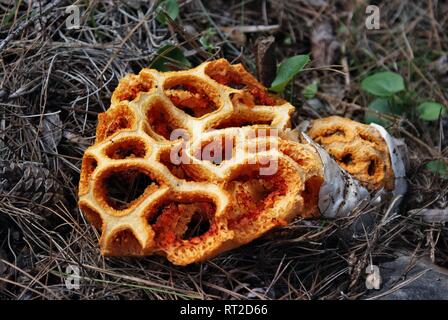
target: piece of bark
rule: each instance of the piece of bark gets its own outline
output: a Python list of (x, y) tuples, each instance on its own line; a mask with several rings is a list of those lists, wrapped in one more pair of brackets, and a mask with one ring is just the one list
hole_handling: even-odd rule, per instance
[(448, 222), (448, 208), (444, 208), (446, 209), (423, 209), (420, 213), (420, 214), (425, 222), (434, 223), (441, 223)]
[(254, 49), (255, 59), (256, 63), (257, 75), (258, 80), (266, 87), (270, 87), (276, 75), (277, 61), (275, 51), (275, 36), (259, 36), (255, 42)]

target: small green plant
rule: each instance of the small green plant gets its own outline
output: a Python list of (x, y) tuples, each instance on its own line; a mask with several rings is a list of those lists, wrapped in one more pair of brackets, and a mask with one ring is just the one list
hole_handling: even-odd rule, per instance
[[(361, 88), (365, 91), (376, 97), (368, 106), (368, 109), (365, 115), (364, 122), (369, 123), (373, 122), (384, 126), (391, 124), (388, 120), (378, 116), (378, 113), (401, 115), (406, 111), (405, 107), (413, 102), (415, 98), (411, 92), (406, 91), (403, 77), (397, 73), (387, 71), (373, 74), (365, 78), (361, 83)], [(427, 101), (420, 104), (416, 110), (420, 119), (427, 121), (432, 121), (436, 120), (442, 115), (446, 114), (446, 108), (442, 105), (436, 102)]]
[(183, 69), (191, 67), (191, 63), (184, 55), (181, 49), (170, 44), (168, 44), (158, 49), (157, 55), (152, 62), (150, 66), (151, 67), (160, 71), (164, 72), (168, 71), (172, 71), (176, 69)]
[(314, 98), (318, 90), (318, 81), (313, 81), (313, 82), (305, 87), (302, 92), (303, 95), (306, 100), (309, 100)]
[(446, 108), (442, 105), (438, 103), (434, 102), (427, 101), (422, 103), (417, 107), (417, 111), (419, 115), (420, 119), (427, 121), (433, 121), (438, 120), (440, 116), (442, 116), (446, 114)]
[(404, 79), (400, 74), (387, 71), (376, 73), (365, 78), (361, 83), (361, 88), (376, 97), (368, 106), (368, 111), (366, 112), (364, 122), (369, 123), (373, 122), (384, 126), (389, 124), (390, 122), (377, 116), (377, 112), (382, 113), (402, 114), (402, 105), (400, 100), (396, 94), (405, 90)]
[(199, 43), (203, 46), (205, 50), (209, 51), (213, 49), (214, 47), (210, 42), (210, 38), (214, 36), (216, 33), (215, 29), (209, 28), (204, 31), (199, 39)]
[(160, 1), (157, 7), (156, 12), (157, 14), (156, 19), (159, 23), (167, 25), (168, 21), (167, 16), (172, 20), (174, 20), (178, 17), (180, 9), (179, 10), (179, 5), (177, 0), (163, 0), (161, 1)]
[(297, 55), (286, 59), (278, 66), (276, 76), (271, 86), (270, 90), (279, 93), (283, 93), (286, 86), (304, 67), (310, 60), (309, 55)]
[(375, 96), (385, 98), (391, 98), (394, 94), (404, 90), (405, 88), (404, 81), (401, 75), (393, 72), (385, 71), (387, 72), (382, 72), (376, 73), (364, 79), (361, 83), (361, 88)]
[(429, 162), (426, 164), (426, 168), (442, 177), (443, 178), (445, 179), (448, 178), (448, 168), (447, 164), (444, 160), (438, 159), (440, 160), (433, 160)]

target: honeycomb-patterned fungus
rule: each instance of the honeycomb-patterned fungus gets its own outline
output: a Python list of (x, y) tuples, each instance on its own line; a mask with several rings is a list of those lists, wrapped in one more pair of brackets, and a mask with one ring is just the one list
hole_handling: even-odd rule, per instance
[[(144, 69), (137, 75), (129, 75), (122, 79), (112, 96), (111, 106), (106, 113), (100, 113), (95, 144), (84, 152), (79, 189), (79, 206), (90, 223), (101, 230), (100, 246), (103, 255), (136, 256), (163, 254), (174, 264), (183, 265), (205, 260), (222, 252), (249, 242), (275, 227), (285, 225), (296, 216), (309, 217), (318, 215), (317, 202), (320, 186), (323, 181), (323, 166), (316, 150), (310, 145), (288, 140), (286, 134), (290, 127), (290, 118), (295, 107), (270, 93), (240, 65), (230, 65), (224, 58), (202, 64), (191, 70), (162, 73), (151, 69)], [(263, 175), (263, 170), (270, 170), (271, 165), (275, 167), (271, 174)], [(272, 134), (274, 129), (278, 129), (278, 138)]]
[(336, 116), (329, 117), (312, 121), (308, 134), (313, 140), (321, 145), (338, 163), (343, 168), (370, 189), (377, 189), (384, 188), (390, 190), (394, 188), (394, 177), (388, 148), (379, 132), (373, 127), (369, 125), (359, 123), (349, 119)]

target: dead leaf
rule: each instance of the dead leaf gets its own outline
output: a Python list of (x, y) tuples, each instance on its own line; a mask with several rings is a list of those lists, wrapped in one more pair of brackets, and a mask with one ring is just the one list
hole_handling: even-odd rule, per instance
[(378, 290), (381, 288), (382, 282), (382, 278), (380, 274), (380, 270), (378, 266), (374, 265), (368, 265), (365, 271), (367, 275), (366, 278), (365, 284), (367, 289), (369, 290), (373, 289)]
[(339, 42), (333, 34), (333, 30), (331, 24), (326, 22), (320, 24), (312, 31), (311, 38), (311, 50), (313, 59), (318, 67), (328, 66), (334, 64), (337, 60), (340, 53), (340, 48), (341, 46)]
[(247, 40), (247, 38), (245, 34), (237, 28), (235, 27), (223, 27), (222, 30), (229, 38), (230, 40), (234, 42), (238, 45), (241, 46), (245, 44)]
[(257, 74), (257, 79), (267, 87), (270, 87), (276, 75), (277, 63), (276, 55), (275, 50), (275, 36), (259, 36), (254, 45)]
[(63, 125), (59, 115), (59, 113), (54, 113), (45, 115), (42, 124), (41, 134), (42, 134), (43, 147), (46, 152), (56, 152), (62, 137), (62, 127)]

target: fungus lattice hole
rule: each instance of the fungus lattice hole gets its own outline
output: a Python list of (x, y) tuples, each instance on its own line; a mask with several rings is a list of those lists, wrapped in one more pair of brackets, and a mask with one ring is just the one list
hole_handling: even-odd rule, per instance
[(255, 204), (262, 202), (263, 200), (267, 198), (274, 189), (274, 187), (272, 183), (263, 179), (251, 179), (244, 182), (242, 183), (248, 188), (251, 199), (253, 200)]
[(80, 180), (80, 192), (83, 193), (87, 192), (88, 187), (91, 176), (96, 168), (98, 164), (97, 165), (97, 160), (92, 156), (85, 156), (83, 159), (82, 164)]
[(162, 214), (164, 211), (165, 207), (161, 206), (160, 206), (155, 209), (157, 210), (155, 210), (148, 215), (148, 219), (147, 220), (149, 225), (154, 226), (157, 222), (159, 218)]
[(322, 137), (329, 137), (334, 136), (345, 137), (346, 135), (345, 130), (342, 128), (331, 128), (333, 129), (326, 130), (322, 135)]
[(155, 210), (149, 214), (148, 223), (152, 226), (156, 233), (156, 237), (160, 243), (167, 244), (177, 241), (197, 239), (204, 236), (213, 229), (212, 224), (216, 210), (216, 206), (213, 202), (199, 199), (197, 202), (189, 203), (166, 201), (157, 206)]
[(183, 240), (187, 240), (196, 237), (198, 237), (206, 233), (210, 228), (210, 222), (207, 216), (200, 212), (195, 212), (191, 218), (190, 222), (188, 223), (187, 228), (185, 232), (182, 237)]
[(353, 161), (353, 157), (351, 153), (347, 153), (341, 158), (341, 162), (346, 165), (350, 165)]
[(116, 159), (137, 158), (141, 158), (145, 157), (147, 152), (145, 143), (138, 138), (129, 138), (119, 141), (115, 141), (111, 146), (107, 148), (105, 153), (109, 158)]
[(96, 229), (101, 230), (103, 222), (102, 219), (97, 211), (92, 209), (88, 206), (82, 203), (80, 205), (80, 209), (81, 209), (84, 215), (90, 224), (92, 224)]
[(259, 167), (253, 166), (247, 166), (243, 168), (239, 175), (229, 183), (228, 190), (233, 194), (235, 201), (237, 212), (238, 210), (237, 218), (232, 220), (231, 224), (238, 223), (241, 219), (246, 218), (250, 220), (263, 210), (274, 205), (278, 196), (284, 195), (286, 188), (285, 183), (279, 174), (276, 174), (268, 176), (263, 176), (259, 174)]
[(168, 79), (167, 79), (164, 86), (165, 90), (165, 93), (176, 107), (182, 110), (189, 115), (195, 117), (201, 117), (218, 109), (219, 107), (219, 95), (210, 85), (199, 78), (191, 76), (184, 76)]
[(129, 229), (123, 229), (125, 230), (120, 230), (114, 233), (111, 238), (109, 243), (109, 247), (112, 251), (110, 253), (111, 255), (124, 256), (140, 255), (142, 251), (142, 247), (132, 231)]
[(128, 169), (121, 171), (113, 172), (103, 179), (103, 187), (105, 191), (105, 199), (109, 206), (117, 210), (123, 210), (131, 207), (136, 200), (145, 193), (146, 194), (154, 192), (158, 187), (158, 183), (150, 178), (147, 174), (137, 169)]
[(101, 141), (110, 136), (122, 130), (130, 129), (134, 126), (135, 122), (135, 117), (131, 110), (127, 107), (122, 105), (105, 113), (99, 114), (99, 123), (97, 129), (97, 140)]
[(151, 131), (163, 137), (167, 140), (170, 140), (170, 137), (173, 131), (180, 128), (175, 119), (167, 110), (165, 105), (161, 101), (157, 101), (152, 103), (151, 107), (147, 110), (146, 114), (147, 122), (150, 128), (146, 128), (147, 133), (152, 136)]
[(370, 176), (374, 176), (375, 174), (377, 165), (375, 160), (370, 160), (367, 170), (368, 175)]
[(126, 100), (131, 101), (135, 99), (140, 92), (148, 92), (153, 86), (153, 80), (146, 76), (139, 77), (135, 75), (131, 75), (122, 79), (119, 84), (115, 91), (114, 95), (118, 101), (124, 101)]

